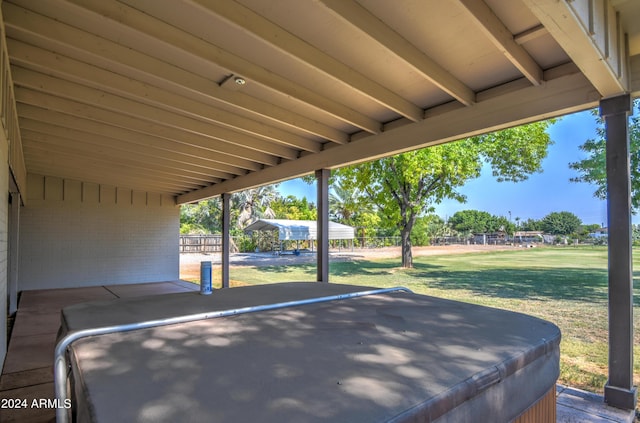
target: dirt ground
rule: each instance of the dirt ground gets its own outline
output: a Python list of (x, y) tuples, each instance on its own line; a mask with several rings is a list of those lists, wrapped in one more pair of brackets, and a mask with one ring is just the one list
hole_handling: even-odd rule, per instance
[[(230, 262), (231, 267), (252, 266), (273, 266), (312, 263), (316, 262), (316, 254), (312, 252), (303, 252), (298, 256), (291, 254), (275, 255), (269, 252), (263, 253), (236, 253), (231, 255)], [(387, 247), (378, 249), (354, 249), (330, 250), (330, 262), (380, 259), (401, 257), (401, 247)], [(449, 245), (445, 246), (412, 247), (414, 257), (449, 254), (460, 254), (472, 252), (484, 252), (513, 249), (517, 247), (509, 246), (467, 245)], [(189, 280), (198, 279), (200, 274), (200, 261), (211, 261), (214, 266), (219, 265), (221, 261), (221, 254), (209, 254), (185, 253), (180, 255), (180, 278)]]

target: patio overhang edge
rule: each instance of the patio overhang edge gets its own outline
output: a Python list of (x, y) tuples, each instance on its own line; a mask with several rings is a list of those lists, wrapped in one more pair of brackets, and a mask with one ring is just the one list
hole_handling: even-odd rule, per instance
[(372, 160), (420, 148), (439, 144), (570, 113), (590, 108), (596, 107), (601, 96), (589, 81), (581, 73), (570, 73), (545, 82), (539, 86), (528, 86), (510, 91), (505, 94), (488, 97), (472, 106), (459, 108), (430, 117), (417, 122), (395, 127), (379, 134), (362, 137), (354, 140), (349, 143), (308, 155), (216, 184), (177, 196), (177, 204), (185, 204), (270, 183), (274, 183), (309, 174), (318, 169), (326, 168), (331, 169)]

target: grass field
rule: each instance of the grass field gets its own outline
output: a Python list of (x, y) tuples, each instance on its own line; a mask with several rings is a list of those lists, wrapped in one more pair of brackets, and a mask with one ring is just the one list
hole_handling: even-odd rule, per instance
[[(414, 260), (414, 269), (399, 269), (399, 259), (371, 260), (332, 263), (330, 267), (330, 282), (383, 287), (402, 285), (420, 293), (530, 314), (550, 321), (559, 326), (562, 332), (560, 383), (594, 392), (602, 393), (607, 377), (608, 346), (607, 289), (607, 250), (603, 247), (552, 247), (535, 249), (418, 257)], [(258, 284), (289, 281), (310, 281), (315, 279), (316, 270), (314, 265), (290, 265), (292, 266), (235, 267), (230, 271), (233, 284)], [(640, 271), (634, 276), (635, 384), (640, 384)], [(640, 249), (634, 252), (634, 268), (640, 269)], [(214, 281), (220, 278), (214, 274)]]

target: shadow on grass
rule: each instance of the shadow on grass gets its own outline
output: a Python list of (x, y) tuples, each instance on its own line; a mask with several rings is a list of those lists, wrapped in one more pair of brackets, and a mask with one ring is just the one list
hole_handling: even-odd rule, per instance
[[(393, 269), (398, 267), (397, 262), (374, 261), (360, 260), (358, 261), (330, 262), (330, 275), (343, 277), (354, 276), (378, 276), (390, 274)], [(311, 275), (315, 275), (317, 268), (315, 264), (298, 264), (279, 266), (259, 266), (260, 271), (278, 274), (288, 273), (293, 271), (300, 272)]]
[(269, 266), (261, 266), (257, 267), (260, 272), (264, 272), (278, 274), (284, 274), (289, 273), (293, 271), (298, 272), (302, 272), (307, 274), (311, 274), (315, 275), (316, 271), (316, 264), (293, 264), (291, 265)]
[(584, 270), (572, 268), (536, 269), (513, 269), (505, 268), (501, 269), (454, 271), (431, 269), (414, 273), (416, 277), (425, 280), (425, 284), (432, 288), (443, 289), (464, 289), (480, 295), (507, 298), (523, 299), (532, 298), (545, 298), (557, 300), (576, 300), (594, 302), (607, 302), (607, 272), (603, 271), (590, 269)]
[[(582, 269), (571, 267), (543, 268), (533, 268), (529, 269), (515, 268), (488, 269), (476, 270), (457, 270), (453, 271), (424, 264), (417, 264), (413, 273), (416, 278), (424, 279), (427, 286), (439, 289), (466, 289), (479, 295), (517, 299), (538, 298), (606, 303), (608, 299), (608, 273), (606, 269)], [(640, 272), (634, 272), (634, 306), (640, 306)]]
[[(451, 268), (445, 265), (414, 262), (414, 269), (400, 269), (398, 261), (369, 261), (363, 260), (347, 262), (331, 262), (330, 277), (348, 278), (343, 283), (349, 283), (348, 277), (371, 277), (371, 284), (375, 285), (383, 278), (396, 277), (409, 288), (420, 286), (445, 290), (467, 290), (478, 295), (514, 299), (542, 299), (565, 300), (606, 303), (608, 298), (608, 277), (606, 269), (582, 269), (574, 267), (532, 268), (513, 267), (479, 269)], [(278, 274), (294, 273), (316, 276), (316, 264), (299, 264), (287, 266), (270, 266), (260, 267), (261, 271)], [(635, 272), (634, 277), (634, 306), (640, 306), (640, 272)]]

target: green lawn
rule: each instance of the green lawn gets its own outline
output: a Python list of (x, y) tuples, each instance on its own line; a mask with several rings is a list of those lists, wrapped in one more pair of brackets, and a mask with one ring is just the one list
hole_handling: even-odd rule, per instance
[[(555, 247), (454, 255), (416, 257), (414, 269), (399, 269), (399, 259), (332, 263), (330, 267), (330, 282), (385, 287), (403, 285), (415, 292), (526, 313), (554, 322), (562, 331), (560, 383), (601, 393), (607, 377), (607, 251), (604, 247)], [(294, 265), (279, 267), (234, 267), (231, 272), (231, 279), (237, 283), (256, 284), (289, 281), (313, 281), (317, 272), (314, 265)], [(635, 333), (635, 383), (640, 385), (640, 274), (639, 270), (634, 277)], [(640, 248), (635, 255), (634, 268), (640, 269)]]

